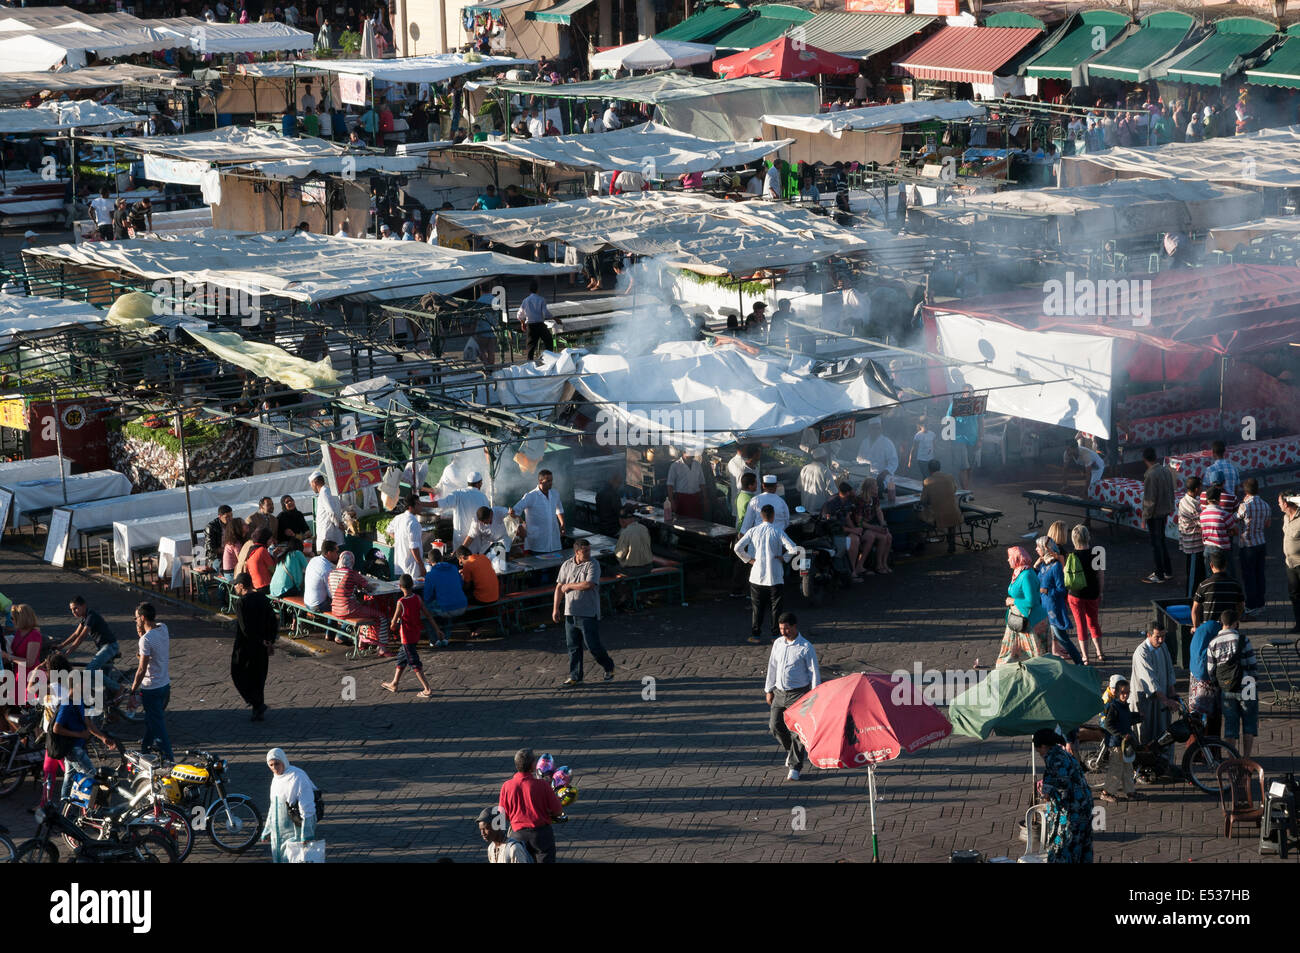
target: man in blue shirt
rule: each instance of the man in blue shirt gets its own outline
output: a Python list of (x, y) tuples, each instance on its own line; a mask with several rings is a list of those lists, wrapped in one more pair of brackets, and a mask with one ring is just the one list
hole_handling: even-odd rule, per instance
[[(958, 473), (960, 484), (963, 489), (969, 490), (975, 455), (982, 442), (982, 416), (975, 415), (953, 417), (955, 431), (950, 442), (954, 458), (954, 468)], [(970, 398), (974, 396), (973, 386), (967, 384), (962, 387), (961, 394), (962, 398)], [(955, 401), (950, 401), (946, 416), (951, 418)], [(946, 434), (940, 433), (947, 440)]]
[(1207, 651), (1209, 644), (1220, 631), (1222, 623), (1217, 619), (1207, 619), (1196, 628), (1192, 636), (1189, 648), (1189, 708), (1203, 717), (1208, 735), (1219, 736), (1221, 721), (1221, 709), (1220, 690), (1218, 684), (1209, 678), (1207, 672)]
[(495, 187), (490, 184), (486, 186), (485, 193), (478, 197), (472, 207), (475, 210), (494, 210), (502, 208), (502, 200), (496, 193)]
[(1240, 471), (1236, 464), (1226, 458), (1226, 447), (1224, 441), (1216, 440), (1211, 445), (1211, 453), (1213, 461), (1207, 468), (1202, 478), (1203, 485), (1208, 488), (1216, 483), (1222, 483), (1224, 493), (1232, 495), (1234, 501), (1239, 500), (1239, 489), (1241, 481)]
[(459, 569), (454, 561), (444, 560), (441, 551), (435, 547), (430, 549), (424, 585), (423, 598), (426, 605), (442, 630), (442, 640), (432, 642), (433, 647), (448, 647), (449, 620), (464, 614), (468, 604), (463, 582)]

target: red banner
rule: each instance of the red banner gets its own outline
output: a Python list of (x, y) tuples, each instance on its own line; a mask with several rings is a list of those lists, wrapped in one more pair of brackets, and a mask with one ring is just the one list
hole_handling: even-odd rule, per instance
[(375, 435), (367, 433), (325, 448), (325, 452), (328, 465), (327, 471), (334, 493), (352, 492), (367, 486), (379, 484), (383, 478), (379, 461), (372, 457), (359, 454), (354, 451), (372, 455), (376, 453)]
[(50, 402), (33, 402), (29, 405), (28, 414), (32, 457), (55, 455), (58, 451), (58, 439), (61, 435), (63, 455), (73, 462), (72, 473), (81, 473), (110, 468), (107, 426), (108, 407), (104, 401), (92, 399), (70, 399), (58, 401), (57, 436), (54, 411)]

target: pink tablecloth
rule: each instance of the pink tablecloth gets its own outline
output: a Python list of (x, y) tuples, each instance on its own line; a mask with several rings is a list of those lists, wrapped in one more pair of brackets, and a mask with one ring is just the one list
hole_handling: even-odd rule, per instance
[[(1143, 496), (1143, 481), (1134, 479), (1113, 477), (1100, 480), (1089, 492), (1091, 498), (1104, 502), (1119, 504), (1128, 504), (1132, 509), (1132, 514), (1117, 521), (1119, 525), (1127, 526), (1145, 532), (1145, 524), (1141, 516)], [(1176, 520), (1169, 520), (1166, 524), (1166, 536), (1173, 539), (1178, 539)]]
[(1224, 410), (1221, 415), (1217, 407), (1199, 410), (1133, 419), (1120, 426), (1121, 443), (1134, 446), (1176, 440), (1184, 437), (1199, 436), (1222, 429), (1232, 433), (1240, 433), (1245, 425), (1243, 421), (1253, 417), (1256, 432), (1279, 426), (1283, 415), (1275, 408)]
[(1204, 403), (1203, 399), (1199, 398), (1199, 389), (1191, 386), (1181, 386), (1162, 391), (1157, 391), (1130, 396), (1120, 407), (1122, 415), (1129, 418), (1138, 418), (1176, 413), (1190, 406)]
[[(1264, 440), (1232, 445), (1227, 448), (1226, 457), (1244, 471), (1251, 471), (1293, 464), (1300, 470), (1300, 434), (1269, 440)], [(1210, 450), (1168, 457), (1165, 462), (1174, 471), (1180, 482), (1191, 476), (1202, 477), (1211, 462)]]

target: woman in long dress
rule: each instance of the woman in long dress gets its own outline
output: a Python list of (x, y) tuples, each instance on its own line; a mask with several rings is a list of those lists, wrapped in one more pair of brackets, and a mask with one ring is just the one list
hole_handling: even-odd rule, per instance
[[(1029, 553), (1022, 545), (1008, 547), (1007, 554), (1008, 564), (1012, 571), (1012, 577), (1005, 600), (1008, 614), (1008, 619), (996, 664), (1001, 665), (1044, 654), (1036, 631), (1046, 628), (1047, 614), (1041, 601), (1038, 576), (1033, 570)], [(1009, 625), (1012, 608), (1025, 619), (1024, 631), (1017, 632)]]
[(1042, 729), (1033, 735), (1033, 745), (1044, 761), (1044, 774), (1042, 782), (1042, 795), (1048, 806), (1045, 821), (1048, 839), (1047, 861), (1059, 863), (1091, 863), (1093, 859), (1092, 833), (1093, 813), (1093, 798), (1081, 763), (1063, 747), (1065, 741), (1051, 729)]
[[(292, 842), (306, 842), (314, 839), (316, 818), (314, 792), (316, 788), (304, 770), (292, 766), (281, 748), (274, 748), (267, 753), (267, 763), (274, 776), (270, 788), (270, 802), (265, 826), (261, 836), (262, 841), (269, 838), (273, 863), (287, 863), (286, 846)], [(300, 819), (296, 822), (293, 816), (295, 809)]]

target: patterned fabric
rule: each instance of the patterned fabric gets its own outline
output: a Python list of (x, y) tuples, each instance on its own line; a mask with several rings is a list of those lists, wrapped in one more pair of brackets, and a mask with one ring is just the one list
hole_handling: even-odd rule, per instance
[(1205, 506), (1201, 513), (1200, 522), (1203, 544), (1227, 550), (1231, 546), (1233, 531), (1236, 525), (1236, 518), (1232, 513), (1212, 504)]
[[(1273, 439), (1234, 445), (1227, 448), (1226, 459), (1240, 469), (1253, 471), (1295, 464), (1300, 471), (1300, 434)], [(1165, 462), (1175, 473), (1177, 478), (1184, 480), (1190, 476), (1200, 476), (1207, 487), (1214, 482), (1209, 475), (1213, 461), (1209, 450), (1167, 457)], [(1225, 489), (1230, 489), (1236, 494), (1239, 477), (1229, 486), (1225, 475)]]
[(1201, 506), (1197, 499), (1185, 494), (1179, 500), (1177, 512), (1177, 526), (1179, 534), (1181, 553), (1202, 553), (1204, 548), (1200, 525)]
[(1218, 483), (1222, 483), (1224, 492), (1231, 494), (1236, 497), (1240, 483), (1240, 470), (1232, 461), (1226, 457), (1211, 463), (1204, 472), (1203, 483), (1208, 487)]
[(1257, 495), (1244, 500), (1237, 510), (1236, 517), (1242, 527), (1244, 546), (1256, 546), (1266, 543), (1265, 528), (1270, 516), (1269, 504)]
[(1093, 797), (1081, 764), (1061, 746), (1050, 748), (1046, 755), (1042, 791), (1043, 796), (1049, 803), (1046, 818), (1048, 837), (1048, 862), (1065, 863), (1091, 863), (1093, 859), (1092, 831)]

